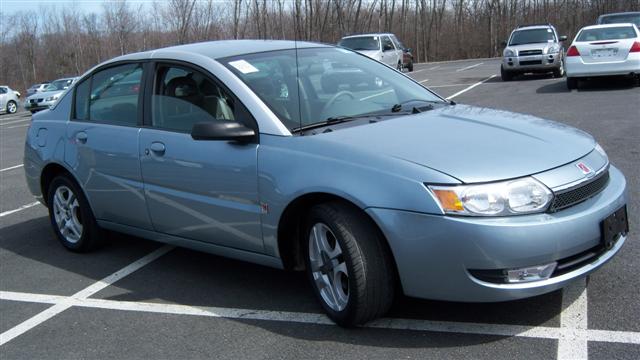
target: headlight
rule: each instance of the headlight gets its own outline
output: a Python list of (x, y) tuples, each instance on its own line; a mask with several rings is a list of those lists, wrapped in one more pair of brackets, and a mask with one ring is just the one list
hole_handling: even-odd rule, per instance
[(549, 47), (547, 52), (549, 53), (547, 54), (554, 54), (559, 52), (560, 48), (560, 46), (556, 44)]
[(59, 95), (55, 95), (55, 96), (48, 97), (44, 100), (47, 101), (54, 101), (58, 99), (59, 97)]
[(504, 57), (513, 57), (515, 56), (515, 52), (513, 50), (509, 49), (505, 49), (504, 52)]
[(596, 151), (601, 154), (604, 158), (608, 160), (608, 156), (605, 151), (601, 146), (600, 144), (596, 143), (595, 148)]
[(428, 185), (444, 212), (448, 214), (475, 216), (503, 216), (525, 214), (545, 211), (553, 197), (552, 192), (543, 184), (531, 177), (495, 183), (473, 185), (445, 186)]

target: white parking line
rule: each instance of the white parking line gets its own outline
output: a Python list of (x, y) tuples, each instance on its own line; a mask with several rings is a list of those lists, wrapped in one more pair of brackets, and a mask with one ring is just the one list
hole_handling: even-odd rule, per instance
[(23, 164), (19, 164), (19, 165), (12, 166), (7, 168), (1, 169), (0, 168), (0, 172), (3, 172), (19, 168), (23, 167)]
[(497, 76), (497, 74), (494, 74), (489, 77), (468, 87), (446, 98), (448, 100), (449, 100), (462, 94), (480, 85), (493, 78)]
[(407, 74), (414, 74), (424, 71), (428, 70), (429, 69), (418, 69), (420, 70), (415, 70)]
[(429, 81), (429, 79), (426, 79), (418, 81), (419, 83), (423, 83)]
[(25, 124), (23, 125), (19, 125), (9, 126), (5, 128), (8, 129), (21, 128), (30, 126), (32, 124)]
[(427, 69), (430, 70), (435, 70), (441, 67), (440, 66), (439, 64), (438, 66), (434, 66), (434, 67)]
[[(560, 324), (561, 328), (586, 330), (588, 326), (588, 307), (587, 296), (586, 279), (583, 278), (565, 287), (562, 292), (562, 310), (560, 316)], [(560, 338), (558, 344), (558, 360), (573, 359), (588, 359), (588, 345), (586, 339), (578, 338)]]
[[(55, 295), (0, 291), (0, 300), (18, 301), (25, 302), (73, 306), (114, 310), (153, 313), (184, 315), (236, 319), (243, 319), (327, 325), (335, 325), (324, 314), (316, 313), (291, 312), (233, 308), (191, 306), (187, 305), (124, 301), (59, 296)], [(576, 339), (582, 341), (592, 341), (634, 344), (640, 344), (640, 332), (576, 329), (565, 327), (551, 327), (463, 322), (438, 321), (394, 318), (384, 318), (365, 324), (365, 328), (404, 330), (501, 336), (552, 339)]]
[(0, 213), (0, 217), (2, 217), (7, 216), (20, 211), (33, 207), (41, 203), (37, 202), (32, 202), (34, 203), (27, 204), (20, 207), (16, 209), (10, 210)]
[(477, 67), (478, 66), (483, 64), (485, 63), (481, 62), (479, 63), (462, 68), (456, 70), (456, 72), (458, 72), (466, 70)]
[(69, 297), (62, 299), (53, 306), (41, 312), (29, 319), (0, 334), (0, 346), (1, 346), (31, 329), (73, 306), (75, 301), (81, 301), (109, 286), (119, 280), (129, 275), (155, 260), (175, 248), (169, 245), (165, 245), (110, 275)]

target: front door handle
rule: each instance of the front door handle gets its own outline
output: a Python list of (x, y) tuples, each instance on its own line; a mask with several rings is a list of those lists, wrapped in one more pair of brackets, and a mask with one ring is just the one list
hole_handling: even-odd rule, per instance
[(77, 142), (83, 144), (87, 142), (88, 136), (86, 132), (82, 131), (79, 132), (75, 134), (77, 135), (75, 137)]
[(156, 155), (160, 156), (164, 155), (166, 149), (164, 144), (160, 142), (152, 142), (150, 146), (150, 150)]

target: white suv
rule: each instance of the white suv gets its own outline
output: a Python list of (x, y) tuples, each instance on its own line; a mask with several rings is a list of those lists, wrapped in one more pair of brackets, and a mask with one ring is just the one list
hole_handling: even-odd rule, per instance
[(372, 34), (362, 34), (343, 37), (338, 44), (338, 45), (358, 52), (380, 62), (384, 63), (401, 71), (405, 66), (403, 59), (404, 48), (394, 34), (388, 33), (376, 33)]
[(513, 30), (509, 38), (508, 42), (502, 42), (505, 47), (503, 54), (503, 59), (501, 67), (501, 76), (503, 81), (510, 81), (514, 76), (526, 73), (540, 73), (553, 72), (554, 77), (564, 77), (564, 49), (561, 43), (568, 38), (565, 36), (558, 36), (556, 29), (550, 24), (543, 25), (534, 25), (520, 26)]

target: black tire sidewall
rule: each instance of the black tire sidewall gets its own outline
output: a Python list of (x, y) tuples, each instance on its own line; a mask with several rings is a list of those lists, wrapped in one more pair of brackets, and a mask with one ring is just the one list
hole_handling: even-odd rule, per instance
[[(65, 248), (75, 252), (85, 252), (94, 248), (98, 241), (97, 227), (94, 216), (86, 199), (83, 193), (73, 180), (70, 180), (68, 176), (62, 175), (53, 179), (48, 188), (47, 199), (50, 220), (52, 228), (58, 239)], [(82, 235), (78, 242), (74, 243), (67, 241), (61, 233), (59, 228), (55, 220), (53, 206), (53, 198), (56, 191), (61, 186), (65, 186), (72, 190), (79, 203), (83, 229)]]
[[(6, 112), (10, 114), (14, 114), (17, 113), (18, 109), (17, 108), (17, 104), (12, 100), (11, 100), (7, 102), (5, 108), (6, 106)], [(12, 104), (14, 104), (15, 108), (15, 111), (11, 112), (9, 109), (9, 105)]]
[[(353, 266), (353, 261), (349, 253), (345, 251), (346, 245), (342, 232), (338, 228), (337, 224), (326, 216), (320, 209), (314, 208), (311, 212), (306, 224), (304, 233), (303, 244), (305, 263), (307, 275), (314, 292), (324, 310), (336, 323), (341, 324), (348, 323), (353, 312), (353, 307), (357, 302), (357, 295), (354, 283), (351, 278), (355, 270)], [(315, 285), (315, 281), (311, 271), (309, 255), (309, 239), (311, 227), (318, 223), (322, 223), (330, 228), (340, 246), (343, 250), (343, 254), (349, 275), (349, 299), (346, 307), (341, 311), (336, 311), (330, 308), (321, 297), (319, 289)]]

